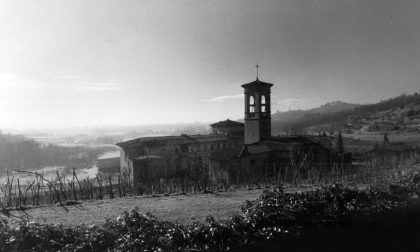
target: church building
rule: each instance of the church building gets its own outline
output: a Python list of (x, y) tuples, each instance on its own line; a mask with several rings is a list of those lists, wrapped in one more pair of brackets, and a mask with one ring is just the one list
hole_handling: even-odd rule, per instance
[(244, 91), (244, 123), (230, 120), (221, 121), (210, 125), (211, 133), (207, 135), (190, 135), (151, 137), (143, 137), (116, 144), (120, 147), (120, 160), (121, 174), (125, 175), (130, 184), (143, 183), (160, 180), (166, 178), (182, 178), (195, 169), (201, 171), (201, 176), (207, 176), (211, 181), (216, 182), (230, 183), (252, 178), (258, 179), (260, 176), (277, 173), (282, 169), (301, 169), (303, 165), (315, 167), (319, 170), (325, 169), (329, 166), (331, 150), (331, 138), (324, 136), (300, 136), (272, 137), (271, 132), (271, 88), (273, 84), (260, 81), (258, 77), (255, 81), (241, 85)]

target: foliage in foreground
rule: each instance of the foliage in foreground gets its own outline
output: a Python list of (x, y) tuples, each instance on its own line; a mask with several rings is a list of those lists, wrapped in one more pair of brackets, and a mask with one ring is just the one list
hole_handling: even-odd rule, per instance
[(238, 249), (272, 240), (280, 241), (295, 237), (302, 233), (307, 228), (338, 223), (343, 223), (377, 215), (405, 205), (411, 194), (418, 191), (413, 182), (413, 177), (397, 185), (392, 185), (383, 190), (375, 190), (361, 191), (345, 188), (339, 183), (310, 192), (291, 194), (285, 194), (280, 190), (266, 191), (257, 199), (253, 201), (247, 201), (243, 204), (241, 213), (234, 216), (230, 220), (218, 221), (209, 216), (206, 223), (196, 223), (185, 225), (160, 220), (149, 214), (144, 215), (135, 210), (127, 212), (116, 220), (108, 220), (101, 226), (90, 226), (66, 227), (54, 225), (31, 223), (22, 223), (18, 229), (12, 229), (4, 222), (0, 227), (0, 249), (4, 251), (21, 251), (25, 250), (38, 251), (182, 251), (190, 250), (211, 251), (222, 251)]

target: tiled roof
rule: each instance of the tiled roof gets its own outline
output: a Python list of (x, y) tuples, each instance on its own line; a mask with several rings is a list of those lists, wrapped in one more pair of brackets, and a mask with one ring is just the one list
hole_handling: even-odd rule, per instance
[(221, 140), (225, 140), (227, 136), (219, 135), (188, 135), (184, 134), (180, 136), (166, 136), (148, 137), (144, 137), (122, 142), (115, 144), (125, 149), (126, 148), (137, 144), (160, 145), (164, 145), (168, 142), (180, 143), (201, 142)]
[(132, 145), (137, 143), (156, 142), (164, 143), (168, 141), (174, 141), (187, 142), (187, 141), (184, 137), (180, 136), (159, 136), (155, 137), (144, 137), (122, 142), (115, 144), (121, 147), (126, 148)]
[(244, 88), (251, 88), (256, 87), (256, 88), (260, 87), (269, 88), (273, 86), (273, 84), (265, 82), (260, 81), (257, 77), (257, 79), (255, 81), (241, 85)]
[(259, 143), (261, 144), (248, 146), (247, 151), (250, 155), (255, 154), (266, 153), (272, 151), (272, 148), (271, 148), (263, 143)]
[(275, 152), (288, 152), (291, 150), (291, 146), (302, 145), (310, 145), (315, 146), (326, 149), (318, 143), (312, 141), (312, 140), (302, 137), (286, 137), (284, 138), (279, 138), (268, 140), (253, 144), (249, 145), (244, 145), (243, 149), (241, 150), (240, 157), (264, 153)]
[(240, 126), (244, 126), (244, 123), (239, 122), (235, 121), (232, 121), (228, 119), (224, 121), (220, 121), (216, 123), (210, 124), (210, 126), (236, 126), (234, 127)]
[(227, 138), (227, 137), (223, 135), (188, 135), (189, 139), (193, 141), (194, 142), (205, 142), (209, 141), (226, 140)]

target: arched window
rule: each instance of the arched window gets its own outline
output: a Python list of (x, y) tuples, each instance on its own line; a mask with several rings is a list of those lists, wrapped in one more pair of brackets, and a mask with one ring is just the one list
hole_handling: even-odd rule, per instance
[(266, 99), (264, 95), (261, 95), (261, 112), (266, 112)]
[(250, 96), (249, 99), (249, 111), (250, 113), (254, 113), (255, 111), (255, 100), (253, 96)]
[(264, 105), (266, 104), (266, 100), (264, 95), (261, 95), (261, 104)]

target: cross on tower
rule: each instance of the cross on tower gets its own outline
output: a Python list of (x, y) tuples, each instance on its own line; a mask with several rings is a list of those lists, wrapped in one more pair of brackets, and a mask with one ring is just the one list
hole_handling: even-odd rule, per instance
[(259, 67), (258, 62), (255, 66), (257, 71), (257, 80), (258, 78), (259, 73), (259, 69), (260, 65)]

